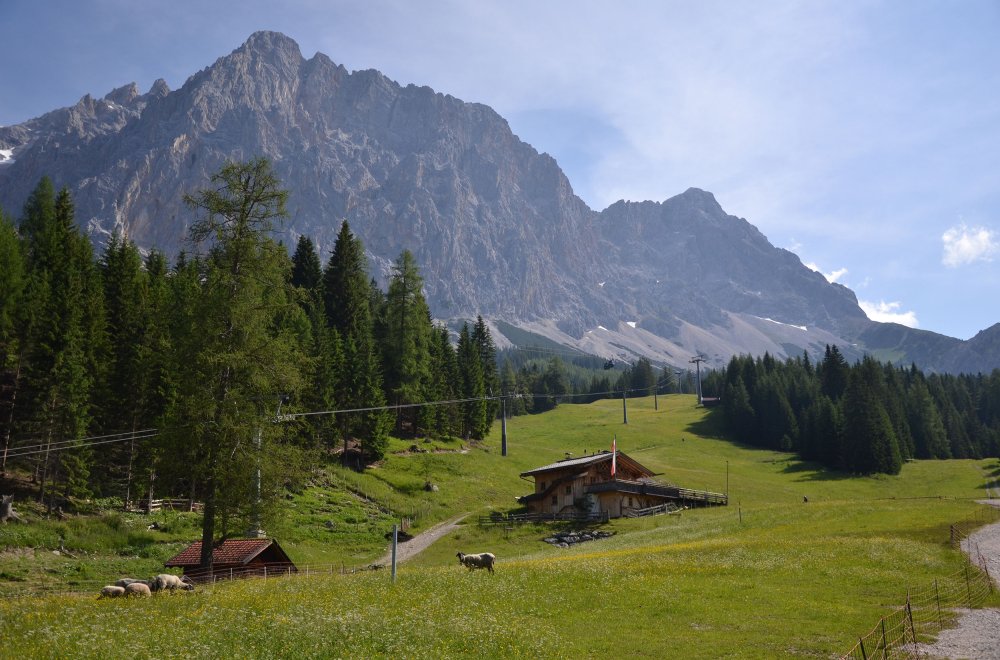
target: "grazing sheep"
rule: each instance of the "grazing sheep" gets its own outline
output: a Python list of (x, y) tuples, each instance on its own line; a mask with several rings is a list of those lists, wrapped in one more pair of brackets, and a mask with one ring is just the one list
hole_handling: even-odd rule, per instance
[(137, 583), (142, 583), (149, 587), (152, 591), (154, 581), (150, 580), (150, 581), (133, 578), (123, 578), (114, 582), (115, 586), (126, 587), (130, 584)]
[(496, 559), (495, 555), (489, 552), (474, 554), (465, 554), (459, 551), (457, 555), (459, 562), (465, 566), (471, 571), (478, 568), (486, 568), (492, 574), (494, 571), (493, 567)]
[(123, 589), (126, 596), (144, 596), (146, 597), (151, 596), (151, 588), (144, 582), (132, 582)]
[(159, 591), (168, 590), (172, 592), (177, 589), (191, 591), (195, 589), (194, 585), (179, 576), (171, 574), (161, 574), (154, 577), (155, 586), (152, 590)]
[(124, 596), (126, 591), (124, 587), (113, 585), (110, 585), (103, 587), (98, 598), (114, 598)]

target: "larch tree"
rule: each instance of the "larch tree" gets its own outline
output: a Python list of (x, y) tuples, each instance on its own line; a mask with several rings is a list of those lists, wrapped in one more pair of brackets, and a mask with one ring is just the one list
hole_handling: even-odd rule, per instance
[(265, 158), (242, 163), (228, 162), (211, 179), (211, 186), (184, 197), (188, 205), (202, 216), (191, 224), (189, 238), (196, 244), (210, 244), (184, 345), (188, 351), (168, 423), (175, 444), (193, 444), (191, 471), (197, 472), (204, 500), (201, 567), (212, 567), (212, 548), (217, 536), (226, 537), (240, 524), (258, 525), (268, 504), (274, 501), (285, 470), (292, 470), (291, 447), (279, 446), (280, 426), (273, 423), (279, 396), (295, 393), (301, 387), (304, 359), (298, 338), (291, 335), (281, 318), (297, 306), (289, 285), (287, 252), (269, 236), (285, 213), (287, 194)]

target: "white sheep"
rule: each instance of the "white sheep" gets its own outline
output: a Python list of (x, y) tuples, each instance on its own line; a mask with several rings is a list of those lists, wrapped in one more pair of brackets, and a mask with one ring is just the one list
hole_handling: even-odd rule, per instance
[(132, 582), (123, 589), (126, 596), (142, 596), (147, 597), (151, 595), (151, 588), (144, 582)]
[(195, 587), (190, 582), (179, 576), (171, 574), (161, 574), (154, 577), (155, 586), (154, 591), (170, 590), (172, 592), (177, 589), (192, 591)]
[(113, 598), (120, 597), (125, 595), (125, 587), (113, 585), (109, 585), (102, 588), (100, 593), (99, 598)]
[(459, 562), (465, 566), (471, 571), (478, 568), (486, 568), (492, 574), (494, 571), (493, 567), (496, 559), (495, 555), (489, 552), (474, 554), (466, 554), (458, 551), (457, 555)]
[(115, 586), (126, 587), (130, 584), (137, 583), (143, 583), (152, 590), (154, 585), (154, 580), (144, 580), (133, 578), (122, 578), (114, 582)]

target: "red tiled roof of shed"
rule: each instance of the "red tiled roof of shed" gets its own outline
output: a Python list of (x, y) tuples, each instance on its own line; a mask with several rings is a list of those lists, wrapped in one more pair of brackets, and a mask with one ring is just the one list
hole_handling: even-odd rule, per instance
[[(213, 549), (213, 563), (221, 565), (236, 564), (247, 564), (273, 544), (278, 551), (288, 561), (287, 557), (273, 539), (228, 539)], [(180, 553), (166, 562), (165, 567), (175, 567), (196, 566), (200, 565), (202, 541), (193, 543)]]

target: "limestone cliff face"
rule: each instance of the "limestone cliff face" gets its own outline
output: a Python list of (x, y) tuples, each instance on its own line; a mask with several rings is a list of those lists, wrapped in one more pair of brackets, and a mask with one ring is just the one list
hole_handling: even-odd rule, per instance
[[(520, 140), (494, 110), (414, 85), (402, 86), (373, 70), (350, 72), (320, 53), (306, 60), (293, 40), (275, 32), (261, 32), (172, 91), (160, 80), (144, 95), (132, 84), (12, 127), (0, 127), (0, 206), (16, 216), (39, 179), (46, 174), (73, 193), (79, 221), (99, 244), (117, 230), (145, 248), (155, 247), (172, 254), (185, 247), (184, 237), (192, 216), (182, 195), (204, 186), (225, 160), (267, 156), (290, 192), (289, 219), (279, 237), (291, 246), (303, 233), (316, 240), (325, 261), (344, 218), (364, 242), (378, 278), (404, 248), (411, 250), (420, 265), (431, 310), (438, 318), (469, 318), (481, 313), (595, 351), (633, 359), (638, 354), (676, 363), (699, 351), (722, 363), (733, 353), (770, 351), (779, 356), (822, 349), (824, 342), (850, 343), (870, 327), (852, 292), (805, 268), (794, 254), (775, 248), (749, 222), (724, 213), (710, 193), (693, 189), (663, 202), (617, 203), (598, 214), (581, 202), (555, 161)], [(869, 332), (876, 350), (885, 335)]]

